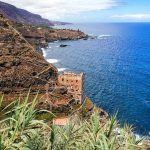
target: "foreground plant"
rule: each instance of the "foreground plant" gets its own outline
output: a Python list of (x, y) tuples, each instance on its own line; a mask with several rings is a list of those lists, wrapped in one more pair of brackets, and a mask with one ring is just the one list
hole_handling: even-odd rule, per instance
[[(116, 120), (116, 116), (113, 117), (105, 123), (102, 123), (98, 114), (94, 114), (88, 119), (77, 124), (71, 120), (68, 125), (64, 126), (49, 125), (49, 127), (47, 122), (37, 120), (36, 117), (37, 113), (40, 111), (36, 109), (37, 101), (37, 96), (33, 99), (32, 103), (29, 103), (28, 100), (29, 95), (25, 98), (23, 104), (19, 99), (15, 104), (10, 111), (6, 113), (8, 117), (0, 121), (0, 150), (13, 150), (11, 149), (18, 150), (136, 150), (141, 148), (137, 144), (142, 141), (137, 141), (132, 131), (132, 127), (125, 125), (124, 128), (121, 128)], [(2, 98), (0, 101), (2, 104)]]
[[(0, 141), (1, 149), (18, 149), (22, 148), (27, 145), (26, 144), (27, 140), (31, 137), (34, 136), (38, 129), (42, 130), (46, 129), (45, 128), (50, 130), (50, 127), (42, 121), (36, 120), (36, 116), (39, 112), (40, 111), (36, 109), (37, 101), (37, 96), (33, 99), (32, 103), (29, 103), (28, 101), (29, 97), (29, 93), (26, 98), (22, 102), (20, 99), (14, 102), (10, 105), (14, 105), (13, 106), (10, 111), (5, 112), (5, 116), (9, 116), (0, 122)], [(2, 111), (6, 110), (6, 108), (2, 110)]]

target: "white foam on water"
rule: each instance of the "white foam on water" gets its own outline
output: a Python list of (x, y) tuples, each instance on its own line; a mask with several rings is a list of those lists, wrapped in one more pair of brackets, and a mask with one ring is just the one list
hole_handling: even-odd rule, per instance
[(140, 135), (138, 134), (134, 134), (136, 138), (136, 140), (144, 139), (145, 140), (150, 140), (150, 135), (149, 137), (150, 134), (145, 136)]
[(100, 35), (96, 38), (101, 39), (107, 39), (107, 37), (111, 37), (111, 35), (107, 34), (102, 34)]
[(139, 140), (143, 137), (139, 135), (140, 134), (135, 134), (136, 140)]
[(46, 52), (44, 48), (41, 48), (42, 52), (43, 52), (43, 56), (46, 57), (47, 56)]
[(102, 34), (97, 37), (110, 37), (112, 35), (106, 34)]
[(91, 33), (87, 34), (90, 36), (94, 36), (95, 35)]
[(62, 72), (66, 70), (68, 68), (58, 68), (58, 72)]
[(47, 60), (49, 63), (53, 63), (54, 64), (59, 62), (59, 60), (55, 59), (48, 59)]

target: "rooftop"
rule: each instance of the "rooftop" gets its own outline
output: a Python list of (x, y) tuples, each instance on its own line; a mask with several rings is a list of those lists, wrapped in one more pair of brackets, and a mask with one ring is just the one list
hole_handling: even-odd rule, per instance
[(69, 122), (69, 117), (63, 117), (61, 118), (57, 118), (53, 119), (53, 123), (54, 125), (63, 126), (67, 125)]
[(65, 72), (67, 71), (64, 72), (60, 75), (64, 75), (77, 76), (83, 76), (85, 74), (82, 72), (79, 74), (69, 71)]

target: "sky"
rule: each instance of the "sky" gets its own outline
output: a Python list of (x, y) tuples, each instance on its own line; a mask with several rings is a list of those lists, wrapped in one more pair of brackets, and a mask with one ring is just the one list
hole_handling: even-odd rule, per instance
[(150, 0), (0, 0), (2, 1), (16, 6), (20, 8), (25, 9), (33, 13), (39, 14), (44, 18), (46, 18), (50, 20), (56, 20), (70, 22), (150, 22)]

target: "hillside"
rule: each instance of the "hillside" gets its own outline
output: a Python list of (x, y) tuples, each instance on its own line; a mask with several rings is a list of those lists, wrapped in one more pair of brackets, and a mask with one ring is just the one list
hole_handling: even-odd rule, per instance
[[(62, 86), (58, 83), (58, 72), (57, 68), (53, 65), (47, 62), (41, 54), (37, 52), (35, 48), (27, 41), (30, 40), (21, 35), (25, 32), (20, 32), (11, 24), (13, 24), (10, 20), (6, 18), (1, 14), (0, 17), (0, 36), (1, 34), (0, 41), (0, 95), (5, 93), (5, 105), (8, 105), (9, 102), (14, 101), (15, 97), (26, 95), (30, 88), (30, 98), (32, 101), (32, 97), (38, 92), (39, 106), (41, 108), (52, 109), (58, 112), (62, 112), (64, 113), (69, 111), (75, 105), (76, 105), (75, 101), (67, 91), (66, 87)], [(35, 35), (32, 33), (36, 38), (40, 35)]]
[(5, 3), (0, 1), (0, 13), (2, 13), (8, 18), (19, 23), (29, 24), (39, 26), (53, 26), (57, 24), (67, 24), (63, 22), (62, 23), (58, 21), (50, 21), (47, 19), (42, 18), (40, 15), (36, 14), (34, 14), (26, 10), (18, 8), (10, 4)]
[(0, 50), (1, 48), (0, 55), (0, 91), (5, 92), (15, 91), (20, 89), (25, 89), (30, 87), (34, 87), (35, 89), (38, 85), (38, 89), (48, 82), (49, 81), (56, 80), (57, 78), (57, 69), (52, 65), (47, 62), (46, 61), (43, 56), (36, 52), (34, 48), (27, 42), (17, 30), (10, 25), (8, 20), (1, 15), (0, 18), (0, 32), (1, 36), (0, 41)]

